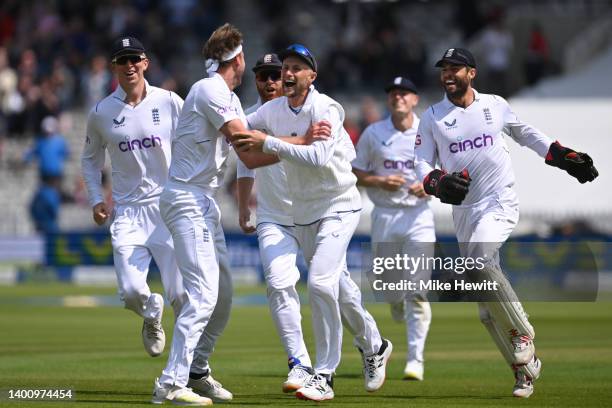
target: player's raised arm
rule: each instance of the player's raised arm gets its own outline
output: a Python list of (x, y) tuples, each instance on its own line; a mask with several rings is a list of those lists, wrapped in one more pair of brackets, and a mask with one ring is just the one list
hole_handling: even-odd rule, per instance
[(510, 136), (521, 145), (528, 147), (545, 159), (545, 163), (554, 167), (558, 167), (577, 179), (581, 183), (592, 182), (599, 174), (593, 163), (592, 159), (588, 154), (579, 152), (567, 147), (561, 145), (558, 141), (554, 142), (547, 136), (532, 126), (521, 122), (504, 99), (497, 97), (506, 105), (505, 116), (506, 127)]

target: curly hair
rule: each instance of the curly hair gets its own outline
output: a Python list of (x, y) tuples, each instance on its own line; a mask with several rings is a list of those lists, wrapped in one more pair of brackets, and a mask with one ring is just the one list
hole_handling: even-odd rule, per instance
[(215, 59), (220, 61), (223, 55), (233, 50), (241, 44), (242, 44), (243, 35), (236, 27), (229, 23), (225, 23), (214, 31), (206, 42), (203, 48), (203, 53), (205, 58)]

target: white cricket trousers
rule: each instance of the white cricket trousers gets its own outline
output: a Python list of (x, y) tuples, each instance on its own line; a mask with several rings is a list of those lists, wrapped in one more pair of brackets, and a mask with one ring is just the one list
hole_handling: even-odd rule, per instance
[(220, 222), (220, 212), (214, 199), (196, 188), (176, 183), (169, 183), (162, 194), (160, 202), (162, 217), (173, 237), (177, 261), (187, 296), (187, 300), (177, 319), (173, 334), (172, 344), (167, 364), (160, 378), (160, 383), (185, 387), (188, 381), (190, 372), (203, 373), (208, 367), (208, 358), (218, 337), (226, 326), (231, 309), (232, 287), (224, 235)]
[[(519, 218), (519, 205), (517, 196), (511, 187), (507, 187), (473, 205), (464, 207), (457, 206), (453, 207), (453, 218), (462, 257), (473, 257), (484, 256), (499, 268), (499, 249), (507, 239), (518, 222)], [(507, 307), (500, 307), (499, 303), (485, 302), (478, 302), (480, 319), (485, 326), (509, 365), (514, 364), (510, 330), (517, 330), (522, 334), (527, 334), (534, 339), (535, 333), (520, 302), (507, 302)], [(507, 284), (508, 292), (505, 297), (515, 297), (513, 289)]]
[[(280, 225), (266, 222), (258, 224), (257, 228), (260, 252), (267, 286), (268, 301), (272, 318), (288, 357), (298, 359), (302, 365), (311, 367), (312, 363), (303, 338), (301, 323), (300, 299), (295, 287), (301, 276), (296, 265), (298, 249), (299, 245), (295, 233), (296, 227)], [(354, 344), (367, 354), (371, 354), (377, 352), (383, 342), (375, 322), (372, 317), (363, 306), (359, 289), (350, 276), (345, 262), (343, 262), (340, 276), (339, 293), (339, 301), (342, 320), (344, 324), (354, 337)]]
[(172, 239), (170, 233), (161, 219), (159, 207), (159, 197), (140, 203), (120, 205), (115, 207), (110, 228), (114, 262), (118, 285), (118, 292), (126, 308), (135, 312), (144, 318), (151, 319), (157, 319), (162, 311), (148, 304), (148, 300), (151, 294), (147, 281), (150, 262), (154, 259), (159, 269), (166, 296), (177, 316), (186, 300), (186, 296), (176, 262)]
[(296, 235), (309, 269), (308, 280), (308, 286), (312, 315), (313, 330), (316, 348), (316, 360), (313, 368), (317, 373), (326, 374), (333, 374), (341, 359), (342, 331), (342, 319), (339, 304), (339, 295), (340, 277), (343, 271), (343, 265), (346, 261), (346, 250), (359, 221), (360, 211), (336, 214), (322, 219), (312, 224), (304, 226), (296, 226)]
[[(372, 232), (371, 236), (373, 253), (374, 257), (381, 256), (378, 252), (380, 246), (390, 246), (393, 251), (398, 250), (411, 257), (430, 257), (434, 256), (435, 230), (433, 213), (427, 203), (413, 207), (391, 208), (375, 207), (372, 212)], [(424, 362), (424, 349), (432, 317), (430, 304), (427, 299), (427, 292), (418, 290), (406, 293), (400, 292), (389, 293), (403, 296), (399, 299), (387, 298), (392, 302), (404, 301), (404, 318), (406, 322), (407, 348), (407, 362)], [(414, 282), (431, 280), (431, 268), (422, 268), (411, 274), (406, 274), (401, 277)]]

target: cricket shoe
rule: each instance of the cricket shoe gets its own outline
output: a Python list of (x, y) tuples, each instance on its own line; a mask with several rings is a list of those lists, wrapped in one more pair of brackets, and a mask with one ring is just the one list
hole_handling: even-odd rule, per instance
[(386, 378), (386, 366), (392, 351), (392, 343), (388, 340), (383, 338), (378, 352), (374, 354), (366, 356), (362, 353), (364, 377), (365, 379), (365, 389), (369, 392), (374, 392), (381, 388)]
[(403, 376), (403, 380), (423, 381), (424, 377), (424, 366), (423, 362), (418, 361), (408, 361), (404, 369)]
[(165, 386), (159, 383), (159, 379), (156, 378), (151, 403), (160, 405), (169, 402), (175, 405), (186, 406), (208, 406), (213, 404), (212, 400), (209, 398), (201, 396), (193, 392), (189, 387)]
[(405, 303), (403, 300), (398, 302), (390, 303), (390, 310), (392, 318), (395, 322), (400, 323), (404, 322), (405, 318)]
[(144, 347), (148, 354), (154, 357), (159, 356), (163, 352), (165, 345), (165, 334), (161, 323), (162, 319), (164, 303), (163, 297), (160, 294), (152, 293), (147, 302), (147, 308), (153, 307), (159, 310), (159, 315), (155, 318), (145, 318), (143, 322), (142, 333), (142, 338)]
[(188, 381), (187, 386), (193, 389), (195, 392), (204, 397), (210, 398), (213, 402), (230, 402), (233, 398), (233, 394), (222, 386), (222, 384), (214, 379), (212, 375), (208, 374), (198, 379), (195, 379), (190, 377)]
[(526, 364), (532, 361), (534, 357), (535, 352), (535, 348), (534, 343), (532, 338), (526, 335), (516, 335), (511, 338), (513, 348), (514, 362), (517, 365), (521, 365)]
[(287, 380), (283, 384), (282, 389), (284, 393), (294, 392), (298, 390), (303, 387), (305, 387), (309, 379), (313, 376), (314, 372), (312, 368), (304, 366), (300, 364), (295, 364), (291, 369), (288, 374)]
[(542, 365), (541, 361), (534, 355), (532, 361), (525, 365), (513, 365), (513, 369), (516, 381), (513, 390), (513, 396), (519, 398), (528, 398), (533, 394), (534, 390), (533, 382), (540, 377)]
[(330, 400), (334, 398), (333, 383), (332, 375), (315, 374), (310, 377), (305, 386), (297, 390), (296, 395), (297, 399), (319, 401)]

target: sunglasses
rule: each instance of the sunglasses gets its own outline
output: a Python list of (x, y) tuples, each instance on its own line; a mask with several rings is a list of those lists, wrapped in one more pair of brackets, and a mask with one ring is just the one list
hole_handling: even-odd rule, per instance
[(300, 44), (293, 44), (288, 47), (287, 50), (290, 50), (309, 58), (313, 58), (309, 50), (304, 46)]
[(273, 81), (277, 81), (280, 79), (281, 75), (280, 71), (274, 71), (260, 71), (256, 73), (256, 77), (257, 81), (264, 82), (266, 82), (269, 78)]
[(140, 62), (146, 58), (141, 56), (135, 55), (125, 55), (127, 56), (122, 56), (115, 58), (112, 62), (117, 65), (125, 65), (129, 62), (133, 64), (136, 64)]

